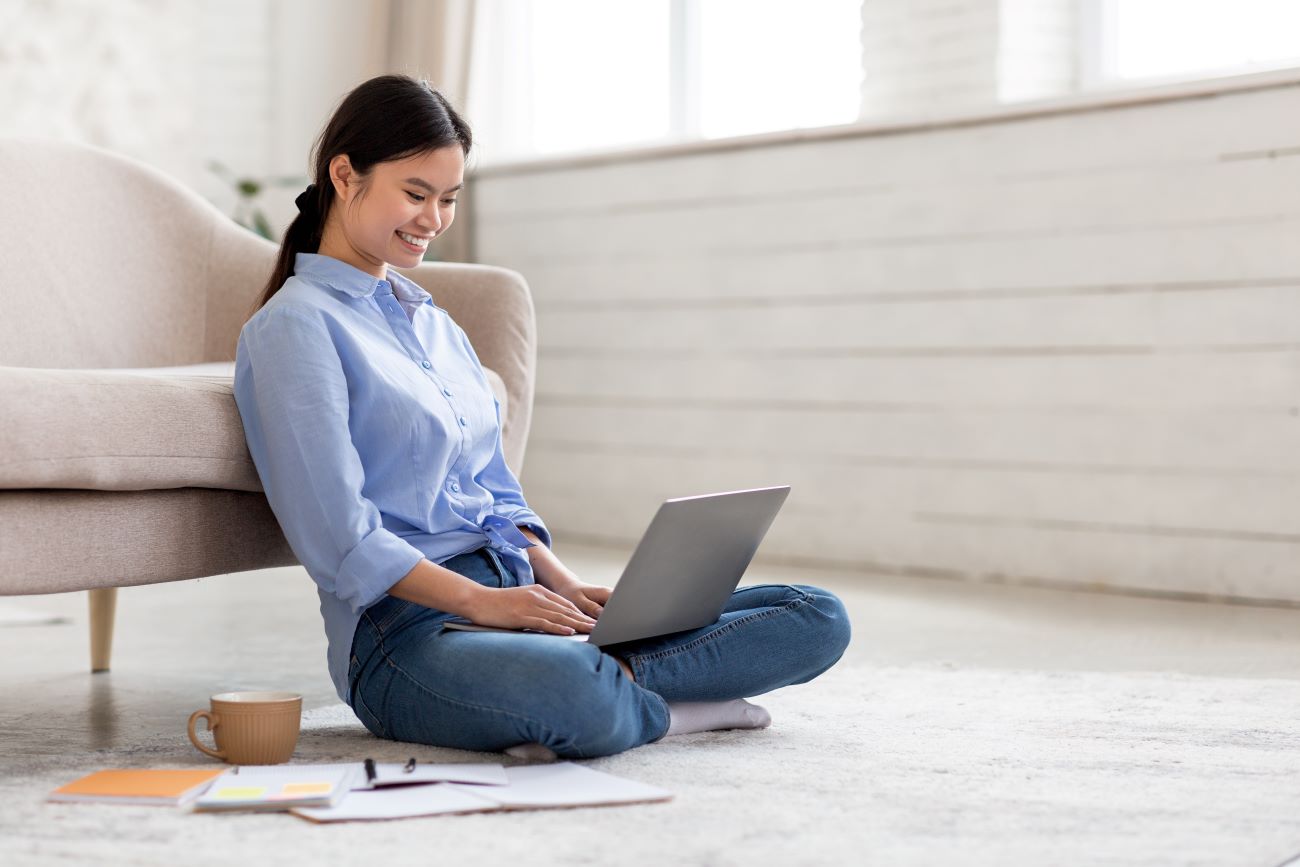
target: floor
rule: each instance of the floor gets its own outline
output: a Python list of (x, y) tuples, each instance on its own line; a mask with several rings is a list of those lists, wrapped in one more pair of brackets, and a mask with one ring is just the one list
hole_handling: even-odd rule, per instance
[[(290, 689), (304, 694), (304, 709), (347, 724), (325, 672), (324, 645), (313, 584), (298, 567), (120, 590), (112, 673), (89, 675), (85, 593), (0, 600), (27, 610), (67, 616), (69, 623), (0, 627), (0, 778), (19, 779), (35, 765), (47, 769), (41, 781), (63, 781), (102, 767), (204, 760), (185, 743), (184, 727), (189, 711), (205, 706), (208, 694), (235, 689)], [(838, 593), (850, 609), (855, 637), (840, 667), (859, 672), (967, 670), (991, 677), (1000, 672), (1115, 674), (1155, 673), (1219, 679), (1249, 688), (1249, 681), (1300, 682), (1300, 611), (1149, 599), (755, 565), (745, 582), (813, 583)], [(0, 852), (8, 835), (21, 844), (17, 864), (65, 863), (75, 850), (58, 848), (59, 822), (78, 811), (147, 809), (40, 805), (40, 792), (31, 792), (27, 823), (20, 829), (0, 818)], [(571, 547), (557, 551), (586, 581), (614, 583), (626, 552)], [(880, 863), (927, 863), (951, 853), (929, 836), (897, 846), (898, 859)], [(118, 852), (106, 841), (96, 851), (105, 863), (164, 863), (142, 842)], [(1300, 851), (1300, 823), (1292, 835), (1280, 833), (1255, 863), (1277, 864)], [(992, 839), (983, 851), (987, 863), (1034, 863), (1032, 851), (1021, 859)], [(733, 863), (707, 846), (687, 851), (682, 863)], [(766, 860), (758, 847), (745, 862), (778, 863), (787, 859)], [(651, 768), (631, 757), (620, 768)], [(370, 737), (356, 724), (347, 737)], [(1144, 855), (1130, 863), (1161, 863)], [(572, 816), (599, 811), (564, 811)]]

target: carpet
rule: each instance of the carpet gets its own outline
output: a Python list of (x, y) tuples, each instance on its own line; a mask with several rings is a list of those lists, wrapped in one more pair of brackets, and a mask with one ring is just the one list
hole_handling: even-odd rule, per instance
[[(666, 788), (677, 796), (664, 804), (458, 816), (321, 826), (287, 815), (192, 815), (170, 808), (45, 804), (40, 798), (61, 783), (98, 768), (206, 765), (184, 739), (182, 714), (174, 732), (143, 732), (132, 750), (0, 757), (0, 852), (6, 865), (95, 864), (367, 863), (389, 865), (428, 863), (607, 865), (620, 864), (750, 865), (754, 864), (1171, 865), (1276, 865), (1300, 851), (1300, 682), (1151, 673), (1045, 672), (966, 669), (953, 666), (867, 667), (840, 666), (813, 682), (755, 699), (773, 713), (771, 729), (685, 735), (587, 763), (591, 767)], [(435, 749), (375, 739), (341, 703), (306, 712), (295, 763), (361, 760), (518, 761), (505, 756)]]

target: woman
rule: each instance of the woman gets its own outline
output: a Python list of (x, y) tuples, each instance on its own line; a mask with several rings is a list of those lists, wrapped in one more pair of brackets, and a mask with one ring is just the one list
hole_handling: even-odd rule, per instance
[[(291, 547), (318, 586), (327, 637), (329, 670), (338, 694), (373, 734), (389, 739), (528, 756), (604, 756), (681, 732), (768, 726), (768, 713), (742, 699), (820, 675), (842, 655), (851, 633), (842, 604), (830, 593), (808, 586), (770, 585), (737, 589), (718, 622), (700, 629), (619, 646), (615, 652), (542, 634), (588, 633), (612, 591), (584, 583), (553, 554), (548, 527), (530, 508), (502, 453), (499, 408), (467, 336), (421, 287), (390, 269), (418, 266), (430, 240), (450, 227), (471, 143), (471, 131), (445, 99), (425, 82), (389, 74), (358, 85), (342, 102), (315, 145), (313, 183), (296, 199), (301, 212), (289, 227), (258, 309), (242, 329), (237, 352), (235, 395), (249, 447), (269, 502)], [(444, 630), (441, 623), (456, 614), (483, 625), (535, 630), (524, 634)]]

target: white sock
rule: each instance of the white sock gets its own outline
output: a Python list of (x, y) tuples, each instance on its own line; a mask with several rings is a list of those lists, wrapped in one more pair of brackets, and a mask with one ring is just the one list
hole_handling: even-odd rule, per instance
[(509, 755), (533, 761), (553, 761), (558, 758), (557, 754), (542, 744), (533, 742), (521, 744), (508, 748), (504, 752)]
[(667, 703), (670, 713), (670, 726), (665, 736), (712, 730), (738, 728), (750, 729), (768, 727), (771, 722), (770, 714), (766, 710), (743, 699), (737, 699), (732, 701), (716, 702)]

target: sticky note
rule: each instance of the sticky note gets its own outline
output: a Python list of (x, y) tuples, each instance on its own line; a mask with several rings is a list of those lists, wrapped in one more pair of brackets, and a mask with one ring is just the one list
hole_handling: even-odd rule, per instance
[(266, 787), (225, 787), (216, 791), (213, 795), (213, 797), (225, 799), (234, 799), (255, 798), (263, 796), (266, 791)]

